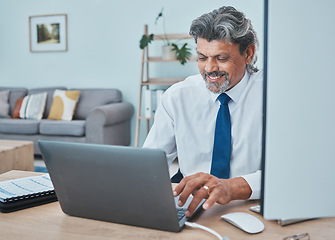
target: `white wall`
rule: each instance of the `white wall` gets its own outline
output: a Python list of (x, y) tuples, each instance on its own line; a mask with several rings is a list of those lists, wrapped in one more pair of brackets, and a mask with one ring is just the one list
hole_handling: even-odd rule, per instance
[[(258, 66), (262, 67), (263, 56), (262, 52), (263, 34), (263, 0), (213, 1), (187, 0), (183, 1), (173, 0), (166, 1), (156, 0), (138, 1), (93, 0), (0, 0), (0, 86), (17, 86), (30, 88), (50, 86), (65, 86), (69, 88), (85, 87), (117, 88), (121, 90), (125, 101), (132, 103), (137, 109), (140, 74), (141, 51), (138, 47), (144, 24), (149, 24), (149, 32), (162, 33), (161, 25), (155, 26), (154, 20), (163, 6), (166, 20), (166, 28), (169, 33), (181, 33), (188, 32), (191, 21), (202, 14), (224, 5), (232, 5), (244, 12), (252, 21), (259, 36), (261, 45), (259, 62)], [(29, 52), (29, 16), (67, 13), (68, 21), (68, 52), (35, 53)], [(196, 63), (190, 63), (184, 68), (178, 68), (173, 74), (182, 76), (197, 73)], [(134, 142), (135, 130), (135, 113), (132, 122), (132, 142)], [(167, 75), (171, 72), (158, 69), (154, 69)]]

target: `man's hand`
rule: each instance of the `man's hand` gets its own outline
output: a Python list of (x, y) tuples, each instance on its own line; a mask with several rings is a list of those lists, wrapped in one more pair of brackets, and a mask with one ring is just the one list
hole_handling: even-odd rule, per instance
[(175, 188), (173, 193), (175, 197), (176, 196), (180, 195), (178, 203), (180, 207), (184, 205), (186, 201), (190, 194), (194, 195), (193, 199), (188, 208), (188, 211), (186, 212), (186, 216), (191, 216), (203, 198), (207, 198), (206, 202), (203, 204), (203, 208), (207, 210), (216, 202), (220, 204), (228, 204), (231, 200), (242, 199), (247, 199), (251, 196), (252, 191), (245, 179), (241, 177), (229, 179), (220, 179), (212, 175), (205, 173), (198, 173), (193, 175), (183, 178), (179, 184)]

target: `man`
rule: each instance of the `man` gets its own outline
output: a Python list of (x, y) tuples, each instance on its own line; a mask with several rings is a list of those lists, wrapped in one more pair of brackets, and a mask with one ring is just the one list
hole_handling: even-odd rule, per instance
[[(194, 198), (186, 213), (187, 216), (191, 215), (202, 199), (207, 198), (202, 208), (209, 209), (214, 203), (225, 204), (236, 199), (258, 199), (260, 194), (261, 162), (263, 79), (262, 73), (254, 65), (257, 59), (256, 50), (258, 39), (250, 21), (243, 14), (232, 7), (222, 7), (194, 20), (190, 28), (190, 33), (197, 43), (197, 47), (199, 75), (189, 77), (183, 81), (172, 86), (167, 90), (162, 99), (162, 103), (157, 110), (154, 123), (143, 147), (163, 149), (166, 153), (169, 165), (177, 157), (183, 178), (173, 191), (175, 196), (180, 195), (178, 204), (182, 206), (190, 194), (194, 194)], [(224, 144), (217, 139), (216, 132), (222, 126), (221, 121), (225, 124), (223, 128), (224, 134), (229, 139)], [(226, 155), (228, 159), (228, 164), (224, 163), (224, 157), (214, 157), (217, 151)], [(222, 177), (215, 173), (216, 170), (223, 170), (227, 176)], [(227, 112), (222, 121), (221, 108)], [(222, 103), (220, 96), (225, 96), (226, 102)], [(215, 165), (217, 161), (221, 161), (218, 166)]]

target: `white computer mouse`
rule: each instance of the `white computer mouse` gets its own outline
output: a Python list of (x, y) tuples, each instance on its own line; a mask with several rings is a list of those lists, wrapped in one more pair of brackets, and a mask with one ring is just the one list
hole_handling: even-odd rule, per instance
[(256, 217), (248, 213), (242, 212), (232, 212), (234, 213), (230, 213), (222, 215), (221, 218), (225, 220), (235, 226), (248, 233), (253, 233), (251, 234), (262, 232), (264, 229), (264, 224)]

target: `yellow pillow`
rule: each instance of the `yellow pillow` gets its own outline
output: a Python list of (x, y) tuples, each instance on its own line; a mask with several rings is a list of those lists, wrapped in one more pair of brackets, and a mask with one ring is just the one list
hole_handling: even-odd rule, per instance
[(72, 120), (75, 110), (79, 97), (80, 91), (76, 90), (55, 90), (53, 97), (53, 100), (48, 118), (48, 119), (61, 120), (68, 120), (68, 121)]

